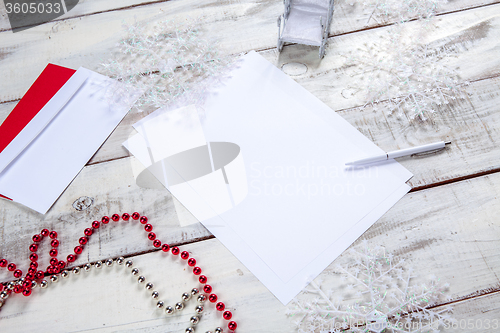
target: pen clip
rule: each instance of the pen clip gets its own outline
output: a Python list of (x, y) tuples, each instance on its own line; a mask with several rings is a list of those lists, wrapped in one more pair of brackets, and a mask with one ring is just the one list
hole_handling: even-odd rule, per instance
[(415, 158), (425, 157), (429, 155), (436, 154), (439, 152), (443, 151), (446, 147), (442, 147), (437, 149), (425, 152), (412, 154), (411, 153), (410, 157), (417, 157)]

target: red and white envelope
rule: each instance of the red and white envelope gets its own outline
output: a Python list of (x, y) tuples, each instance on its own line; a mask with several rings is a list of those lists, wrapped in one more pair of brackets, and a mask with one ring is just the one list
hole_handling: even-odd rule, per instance
[(124, 88), (123, 84), (82, 67), (76, 71), (71, 69), (49, 64), (0, 127), (0, 193), (3, 197), (20, 203), (44, 215), (124, 117), (140, 95), (141, 91), (133, 91)]

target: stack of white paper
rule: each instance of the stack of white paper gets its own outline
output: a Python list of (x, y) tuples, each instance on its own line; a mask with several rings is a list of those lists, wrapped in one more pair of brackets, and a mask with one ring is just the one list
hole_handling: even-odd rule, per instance
[(413, 175), (395, 161), (363, 168), (345, 169), (345, 162), (382, 152), (347, 122), (299, 85), (253, 51), (242, 58), (228, 80), (208, 99), (202, 108), (189, 107), (167, 112), (160, 110), (134, 125), (139, 133), (124, 144), (171, 192), (200, 221), (282, 302), (286, 304), (404, 195), (410, 188), (404, 183)]

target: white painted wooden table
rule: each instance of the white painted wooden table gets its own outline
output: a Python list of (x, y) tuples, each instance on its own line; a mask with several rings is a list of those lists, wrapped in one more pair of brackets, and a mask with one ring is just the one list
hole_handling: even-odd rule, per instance
[[(361, 93), (344, 93), (356, 84), (351, 67), (346, 65), (345, 54), (386, 33), (393, 22), (368, 21), (370, 13), (362, 4), (344, 0), (337, 1), (325, 58), (319, 62), (316, 48), (294, 45), (285, 47), (281, 55), (276, 52), (277, 31), (276, 20), (284, 9), (280, 0), (176, 1), (154, 0), (83, 0), (64, 17), (15, 34), (10, 31), (4, 7), (0, 6), (0, 117), (3, 121), (48, 62), (74, 68), (83, 66), (96, 71), (122, 35), (122, 22), (170, 20), (184, 21), (190, 17), (199, 19), (204, 33), (215, 35), (221, 40), (221, 53), (234, 54), (255, 50), (278, 66), (292, 61), (307, 64), (307, 72), (294, 78), (385, 151), (447, 139), (453, 140), (452, 148), (429, 158), (399, 160), (415, 175), (409, 182), (413, 189), (360, 238), (373, 246), (380, 245), (395, 254), (411, 258), (414, 269), (422, 279), (433, 274), (450, 284), (448, 295), (454, 308), (454, 317), (458, 319), (491, 320), (500, 318), (500, 172), (500, 92), (500, 2), (491, 0), (455, 0), (442, 6), (428, 34), (429, 41), (453, 44), (459, 49), (451, 64), (460, 68), (462, 80), (470, 81), (467, 100), (440, 107), (432, 122), (414, 123), (362, 107), (366, 101)], [(173, 199), (167, 191), (153, 184), (149, 188), (137, 186), (134, 175), (138, 163), (120, 145), (134, 131), (130, 126), (145, 114), (130, 113), (46, 215), (41, 215), (15, 203), (0, 201), (0, 257), (16, 262), (27, 271), (30, 237), (43, 228), (57, 230), (61, 241), (60, 252), (68, 254), (91, 221), (102, 216), (125, 211), (140, 211), (149, 217), (159, 238), (190, 252), (198, 261), (239, 325), (238, 332), (294, 332), (294, 324), (285, 314), (286, 308), (228, 251), (199, 223), (181, 229), (177, 214), (190, 214), (174, 210)], [(114, 267), (65, 280), (44, 291), (36, 290), (31, 297), (13, 296), (0, 311), (0, 332), (57, 332), (100, 331), (183, 332), (192, 312), (166, 318), (123, 268)], [(185, 266), (154, 250), (139, 225), (122, 224), (99, 229), (75, 265), (122, 256), (132, 259), (148, 279), (154, 281), (162, 294), (172, 296), (164, 301), (174, 302), (196, 282), (185, 270)], [(210, 306), (197, 332), (204, 332), (224, 323)], [(90, 208), (78, 212), (71, 204), (81, 196), (93, 197), (94, 203)], [(445, 332), (500, 332), (499, 327), (487, 329), (450, 329)], [(1, 268), (0, 282), (10, 281), (11, 275)]]

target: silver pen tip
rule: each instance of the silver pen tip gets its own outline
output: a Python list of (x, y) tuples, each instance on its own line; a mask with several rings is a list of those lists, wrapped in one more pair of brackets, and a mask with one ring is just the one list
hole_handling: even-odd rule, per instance
[(451, 141), (447, 141), (446, 140), (445, 145), (451, 144)]

